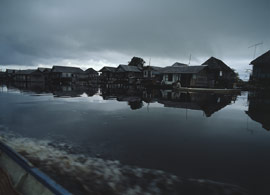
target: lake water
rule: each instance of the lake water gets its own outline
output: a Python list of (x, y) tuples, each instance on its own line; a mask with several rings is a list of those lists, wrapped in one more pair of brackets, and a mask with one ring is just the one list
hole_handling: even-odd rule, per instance
[[(270, 195), (270, 96), (264, 92), (243, 92), (239, 95), (224, 95), (196, 93), (187, 94), (168, 90), (147, 90), (139, 88), (92, 88), (64, 86), (51, 88), (22, 86), (18, 88), (1, 85), (0, 90), (0, 138), (69, 190), (76, 194), (147, 194), (176, 194), (183, 189), (174, 189), (186, 183), (191, 188), (201, 182), (215, 182), (231, 184), (243, 188), (251, 195)], [(183, 190), (188, 194), (197, 193), (187, 188)]]

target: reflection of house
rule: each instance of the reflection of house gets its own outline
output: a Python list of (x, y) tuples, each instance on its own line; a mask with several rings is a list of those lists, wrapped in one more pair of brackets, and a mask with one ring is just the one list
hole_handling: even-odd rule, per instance
[(29, 70), (21, 70), (17, 72), (16, 71), (15, 77), (15, 81), (18, 82), (45, 82), (44, 76), (43, 75), (41, 71), (37, 70), (27, 69)]
[(235, 72), (228, 66), (222, 61), (216, 58), (212, 57), (205, 62), (201, 65), (207, 65), (208, 67), (208, 77), (209, 87), (221, 87), (232, 88), (234, 81), (235, 83), (236, 76)]
[(143, 107), (143, 101), (147, 103), (152, 103), (157, 102), (164, 105), (166, 107), (178, 108), (194, 110), (202, 110), (207, 117), (209, 117), (214, 113), (220, 110), (225, 107), (233, 101), (235, 101), (236, 97), (235, 95), (209, 94), (211, 93), (182, 93), (178, 91), (168, 90), (140, 90), (131, 86), (130, 88), (102, 88), (101, 90), (103, 99), (108, 100), (115, 99), (118, 101), (124, 101), (128, 103), (132, 109), (137, 109)]
[(270, 81), (270, 49), (269, 51), (260, 56), (251, 62), (250, 64), (253, 65), (253, 69), (252, 73), (251, 80), (258, 81)]
[(116, 68), (114, 67), (108, 67), (106, 66), (104, 67), (100, 70), (98, 71), (102, 73), (101, 74), (99, 78), (100, 81), (106, 83), (111, 83), (115, 81), (116, 80), (115, 75)]
[(161, 97), (158, 101), (159, 103), (164, 104), (165, 107), (181, 108), (185, 109), (196, 110), (202, 110), (205, 114), (208, 118), (209, 117), (214, 113), (220, 110), (235, 100), (235, 96), (231, 95), (212, 94), (206, 93), (184, 93), (178, 92), (171, 90), (161, 90)]
[(181, 86), (186, 87), (208, 87), (207, 66), (190, 66), (183, 64), (177, 63), (173, 65), (163, 68), (162, 71), (163, 78), (162, 79), (162, 83), (166, 85), (170, 85), (176, 83), (176, 82), (180, 82)]
[(127, 102), (131, 109), (134, 110), (143, 107), (142, 92), (136, 88), (130, 87), (128, 88), (102, 88), (101, 90), (103, 99), (106, 100), (110, 100), (115, 99), (120, 102)]
[(260, 123), (261, 123), (263, 128), (269, 131), (270, 129), (270, 92), (268, 91), (250, 91), (248, 96), (249, 104), (248, 112), (247, 110), (246, 113), (251, 119)]
[(84, 71), (81, 69), (76, 67), (58, 66), (53, 66), (52, 70), (50, 75), (52, 82), (57, 83), (74, 83), (79, 80), (79, 79), (84, 77)]

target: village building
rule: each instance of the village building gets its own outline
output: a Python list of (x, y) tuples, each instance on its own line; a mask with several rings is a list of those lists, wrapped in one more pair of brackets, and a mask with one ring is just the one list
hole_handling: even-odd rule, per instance
[(51, 80), (50, 79), (51, 68), (47, 68), (39, 67), (38, 69), (41, 73), (42, 71), (42, 73), (44, 77), (45, 82), (47, 83)]
[(99, 75), (97, 71), (92, 68), (89, 68), (83, 72), (85, 72), (85, 74), (87, 82), (92, 83), (97, 83), (98, 81), (98, 79)]
[(251, 62), (250, 61), (250, 65), (253, 65), (253, 68), (252, 73), (250, 79), (252, 81), (270, 81), (270, 50), (268, 51)]
[(10, 81), (13, 81), (15, 77), (16, 72), (18, 72), (18, 70), (14, 69), (6, 69), (6, 79)]
[(137, 81), (142, 78), (142, 71), (139, 67), (135, 66), (127, 65), (119, 65), (116, 70), (115, 73), (116, 73), (116, 77), (118, 82), (129, 82), (127, 83), (131, 84)]
[(196, 66), (189, 66), (185, 64), (177, 63), (174, 64), (174, 65), (166, 67), (162, 69), (162, 82), (160, 82), (164, 85), (170, 85), (177, 84), (181, 86), (182, 87), (208, 87), (208, 66), (200, 66), (202, 65)]
[(5, 80), (6, 76), (5, 72), (0, 71), (0, 81), (4, 81)]
[(69, 83), (67, 84), (75, 83), (81, 79), (84, 78), (84, 71), (81, 69), (77, 67), (58, 66), (53, 66), (53, 67), (50, 74), (50, 80), (54, 83)]
[(99, 81), (102, 83), (113, 83), (116, 79), (116, 75), (115, 77), (116, 68), (114, 67), (110, 67), (106, 66), (104, 67), (100, 70), (98, 71), (102, 73), (100, 74), (99, 78)]
[(227, 65), (222, 61), (214, 57), (212, 57), (210, 58), (201, 65), (207, 65), (208, 67), (208, 81), (209, 87), (215, 88), (213, 87), (224, 88), (231, 88), (233, 87), (233, 83), (236, 82), (236, 73)]
[(44, 76), (43, 75), (41, 71), (34, 69), (30, 69), (26, 70), (20, 70), (16, 72), (15, 77), (15, 82), (45, 82)]

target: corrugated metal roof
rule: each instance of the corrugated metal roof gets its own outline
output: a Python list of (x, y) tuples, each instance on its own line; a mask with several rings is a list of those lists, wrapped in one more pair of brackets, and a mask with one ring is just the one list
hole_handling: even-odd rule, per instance
[(38, 70), (42, 72), (49, 71), (51, 71), (51, 68), (45, 68), (39, 67)]
[(117, 72), (141, 72), (141, 70), (136, 66), (123, 65), (119, 65), (117, 69)]
[(111, 67), (105, 66), (100, 70), (98, 71), (101, 72), (115, 72), (116, 71), (116, 67)]
[(83, 75), (84, 71), (83, 70), (77, 67), (60, 66), (53, 66), (52, 71), (52, 72), (65, 73), (78, 73), (76, 74), (82, 73)]
[(176, 67), (189, 66), (186, 64), (177, 62), (173, 64), (172, 67)]
[(15, 73), (19, 71), (20, 70), (12, 69), (6, 69), (6, 73)]
[(253, 65), (264, 64), (266, 65), (267, 63), (269, 66), (270, 62), (270, 50), (260, 56), (258, 57), (249, 64)]
[(17, 74), (21, 74), (28, 75), (33, 73), (38, 70), (34, 69), (28, 69), (26, 70), (20, 70), (17, 72), (15, 73)]
[(171, 67), (173, 66), (166, 67), (162, 69), (162, 73), (173, 73), (192, 74), (200, 72), (202, 70), (208, 66), (204, 66), (200, 65), (198, 66), (185, 66)]
[(152, 70), (157, 71), (161, 70), (163, 67), (153, 66), (146, 66), (143, 68), (144, 70), (148, 69)]

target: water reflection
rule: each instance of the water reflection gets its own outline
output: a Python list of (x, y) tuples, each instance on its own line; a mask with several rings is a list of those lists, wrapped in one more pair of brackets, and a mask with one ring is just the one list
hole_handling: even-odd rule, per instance
[[(121, 177), (124, 184), (114, 181), (115, 187), (119, 184), (123, 186), (130, 181), (139, 186), (147, 186), (151, 181), (145, 180), (144, 175), (140, 177), (133, 176), (133, 173), (140, 173), (134, 168), (134, 172), (129, 167), (134, 166), (149, 169), (162, 170), (183, 178), (200, 178), (235, 184), (247, 188), (253, 194), (270, 194), (269, 182), (270, 169), (269, 144), (270, 134), (253, 121), (248, 125), (259, 133), (251, 134), (246, 131), (246, 123), (248, 116), (245, 111), (256, 121), (256, 114), (260, 114), (258, 120), (265, 116), (264, 128), (269, 127), (266, 122), (269, 117), (269, 96), (264, 93), (249, 92), (249, 108), (247, 108), (247, 92), (240, 96), (199, 93), (180, 93), (179, 91), (122, 87), (112, 87), (108, 88), (73, 86), (40, 86), (36, 85), (20, 86), (7, 85), (0, 96), (1, 100), (0, 128), (2, 132), (15, 132), (21, 135), (23, 139), (19, 142), (11, 138), (10, 143), (17, 144), (17, 148), (23, 149), (22, 145), (26, 144), (25, 148), (38, 149), (39, 141), (34, 143), (24, 139), (24, 137), (39, 139), (48, 141), (49, 145), (60, 149), (65, 148), (64, 153), (70, 161), (67, 170), (82, 170), (71, 165), (85, 166), (92, 173), (71, 171), (72, 175), (68, 178), (78, 178), (81, 183), (86, 184), (94, 176), (93, 181), (99, 182), (95, 176), (103, 179), (103, 175), (108, 175), (107, 168), (111, 170), (128, 170), (131, 180)], [(61, 181), (66, 181), (54, 170), (63, 170), (62, 159), (57, 149), (55, 157), (51, 158), (54, 162), (55, 167), (46, 165), (43, 167), (53, 168), (51, 174)], [(95, 163), (96, 157), (102, 158), (96, 169), (99, 175), (93, 175), (94, 168), (89, 169), (88, 162)], [(105, 165), (113, 160), (120, 160), (119, 169), (100, 165)], [(24, 95), (9, 93), (9, 89), (19, 89)], [(38, 159), (35, 154), (44, 156), (45, 152), (39, 152), (33, 151), (33, 159)], [(106, 177), (98, 186), (102, 190), (107, 181)], [(78, 98), (62, 99), (58, 97), (80, 97)], [(187, 112), (190, 120), (184, 120)], [(151, 112), (147, 112), (146, 106), (151, 108)], [(97, 98), (101, 101), (88, 101)], [(45, 154), (52, 156), (52, 151)], [(152, 179), (160, 178), (159, 174)], [(41, 149), (48, 148), (42, 145)], [(29, 146), (29, 142), (35, 144)], [(54, 97), (56, 101), (51, 101)], [(126, 185), (129, 190), (130, 185)]]
[(22, 92), (30, 92), (36, 94), (36, 95), (45, 94), (51, 93), (54, 97), (69, 97), (67, 98), (76, 97), (81, 97), (84, 93), (89, 97), (90, 97), (94, 95), (98, 92), (98, 86), (93, 86), (90, 88), (85, 86), (73, 85), (46, 85), (42, 83), (29, 83), (19, 82), (11, 85), (8, 84), (7, 87), (9, 89), (18, 89)]
[(246, 111), (246, 114), (253, 120), (260, 123), (264, 129), (268, 130), (269, 132), (270, 128), (270, 91), (250, 91), (248, 96), (249, 106), (248, 111)]
[(119, 102), (126, 102), (130, 109), (134, 110), (142, 108), (145, 104), (149, 105), (151, 103), (159, 103), (165, 107), (185, 109), (194, 110), (202, 110), (206, 117), (210, 117), (214, 113), (220, 110), (235, 101), (237, 97), (236, 95), (228, 95), (209, 93), (189, 93), (170, 90), (149, 89), (145, 89), (141, 87), (127, 87), (123, 86), (105, 87), (100, 88), (96, 86), (89, 87), (72, 85), (58, 85), (48, 86), (43, 84), (23, 83), (16, 83), (13, 85), (7, 85), (8, 89), (12, 89), (16, 88), (23, 92), (31, 92), (39, 95), (45, 93), (47, 94), (50, 93), (55, 97), (69, 98), (74, 97), (80, 97), (84, 94), (90, 97), (96, 94), (100, 91), (99, 95), (100, 94), (104, 100), (111, 100), (113, 99)]
[(115, 99), (118, 101), (126, 101), (132, 110), (137, 109), (143, 107), (143, 102), (148, 103), (153, 103), (157, 102), (165, 107), (180, 108), (185, 109), (196, 110), (200, 110), (204, 112), (207, 117), (209, 117), (214, 113), (220, 110), (235, 101), (237, 97), (236, 95), (227, 95), (208, 93), (185, 93), (177, 91), (169, 90), (159, 90), (155, 89), (151, 90), (139, 90), (135, 88), (130, 88), (126, 89), (122, 88), (102, 88), (102, 97), (106, 100), (111, 99)]

